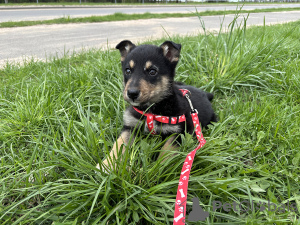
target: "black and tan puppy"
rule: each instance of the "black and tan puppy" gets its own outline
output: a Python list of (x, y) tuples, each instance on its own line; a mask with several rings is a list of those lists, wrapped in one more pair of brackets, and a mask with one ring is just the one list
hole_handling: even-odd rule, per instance
[[(134, 107), (139, 110), (157, 115), (172, 117), (176, 117), (185, 115), (187, 121), (175, 124), (163, 123), (156, 121), (153, 122), (155, 133), (163, 136), (164, 138), (174, 133), (184, 133), (185, 131), (192, 134), (194, 130), (193, 123), (191, 117), (191, 108), (188, 101), (179, 89), (188, 89), (190, 92), (190, 98), (194, 107), (198, 111), (199, 121), (204, 128), (212, 121), (216, 121), (216, 117), (211, 105), (211, 101), (213, 98), (213, 94), (204, 92), (192, 86), (185, 85), (174, 81), (175, 69), (179, 59), (180, 53), (181, 45), (168, 41), (164, 42), (161, 46), (147, 45), (136, 46), (128, 40), (124, 40), (115, 47), (120, 51), (121, 55), (122, 69), (124, 77), (124, 88), (123, 95), (125, 100), (131, 104), (124, 113), (123, 118), (124, 123), (122, 133), (114, 145), (109, 158), (103, 161), (103, 166), (109, 170), (114, 163), (112, 162), (118, 155), (122, 155), (126, 149), (123, 145), (122, 153), (117, 154), (117, 148), (120, 148), (122, 144), (128, 144), (129, 139), (136, 126), (145, 126), (145, 131), (150, 132), (144, 122), (146, 118), (134, 109)], [(172, 149), (172, 144), (177, 135), (175, 135), (168, 139), (161, 152), (160, 157), (168, 150)]]

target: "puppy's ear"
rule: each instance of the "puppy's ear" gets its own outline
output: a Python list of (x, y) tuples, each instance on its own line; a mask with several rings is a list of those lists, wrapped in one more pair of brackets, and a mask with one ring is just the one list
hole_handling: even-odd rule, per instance
[(163, 50), (163, 53), (166, 58), (172, 63), (177, 63), (179, 59), (180, 54), (181, 46), (180, 44), (177, 44), (171, 41), (166, 41), (160, 46)]
[(130, 51), (135, 47), (136, 47), (131, 41), (127, 40), (124, 40), (120, 42), (116, 47), (116, 49), (118, 49), (120, 51), (121, 55), (121, 61), (124, 61), (125, 59), (125, 58)]

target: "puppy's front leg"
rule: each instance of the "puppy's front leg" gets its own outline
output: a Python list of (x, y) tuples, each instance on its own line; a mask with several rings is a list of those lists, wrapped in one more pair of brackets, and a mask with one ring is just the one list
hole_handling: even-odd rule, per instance
[[(177, 149), (178, 148), (178, 144), (177, 146), (176, 141), (177, 135), (174, 135), (170, 137), (166, 142), (162, 148), (160, 153), (158, 159), (162, 158), (168, 151), (172, 151)], [(165, 157), (162, 162), (164, 162), (167, 158)]]
[[(118, 155), (123, 155), (125, 151), (125, 146), (123, 145), (127, 145), (129, 141), (130, 137), (130, 130), (123, 130), (120, 136), (114, 144), (109, 157), (102, 162), (102, 166), (105, 171), (107, 172), (111, 171), (112, 168), (116, 169), (115, 161), (118, 159)], [(100, 167), (99, 162), (96, 167), (96, 168), (100, 169)], [(122, 145), (121, 153), (118, 153), (118, 152), (121, 147)]]

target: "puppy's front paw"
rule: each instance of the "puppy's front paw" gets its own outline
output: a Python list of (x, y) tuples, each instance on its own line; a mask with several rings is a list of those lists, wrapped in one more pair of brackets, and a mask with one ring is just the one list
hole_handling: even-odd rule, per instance
[(105, 173), (108, 174), (111, 172), (111, 169), (108, 165), (107, 159), (106, 161), (105, 159), (102, 163), (101, 168), (99, 162), (96, 166), (96, 168)]

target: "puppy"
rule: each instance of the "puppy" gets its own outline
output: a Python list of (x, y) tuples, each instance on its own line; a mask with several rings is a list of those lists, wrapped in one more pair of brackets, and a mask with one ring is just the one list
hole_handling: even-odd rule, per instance
[[(130, 105), (125, 111), (123, 115), (124, 126), (120, 136), (115, 143), (110, 153), (110, 157), (103, 161), (103, 165), (108, 172), (111, 168), (111, 166), (115, 167), (114, 161), (119, 155), (123, 155), (125, 150), (124, 145), (128, 144), (131, 134), (144, 126), (145, 131), (161, 135), (165, 138), (174, 133), (178, 134), (186, 132), (191, 134), (195, 131), (191, 116), (191, 105), (180, 89), (184, 89), (188, 90), (192, 106), (197, 110), (199, 119), (202, 127), (206, 127), (211, 122), (216, 122), (216, 116), (212, 108), (211, 102), (213, 98), (213, 94), (205, 92), (195, 87), (174, 81), (176, 66), (179, 60), (180, 55), (181, 45), (168, 40), (158, 47), (153, 45), (143, 45), (137, 46), (128, 40), (124, 40), (115, 47), (121, 52), (121, 60), (124, 79), (124, 87), (123, 94), (124, 98)], [(160, 158), (169, 150), (174, 149), (174, 141), (178, 135), (173, 135), (164, 145), (159, 156)], [(150, 118), (146, 116), (146, 112), (158, 118), (162, 118), (170, 121), (153, 120), (152, 125), (145, 126), (145, 122)], [(121, 154), (117, 154), (118, 148), (122, 147)], [(97, 168), (101, 168), (98, 163)], [(153, 126), (151, 130), (149, 126)]]

